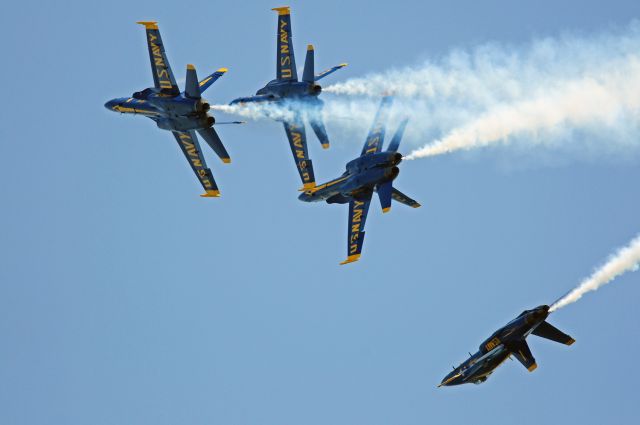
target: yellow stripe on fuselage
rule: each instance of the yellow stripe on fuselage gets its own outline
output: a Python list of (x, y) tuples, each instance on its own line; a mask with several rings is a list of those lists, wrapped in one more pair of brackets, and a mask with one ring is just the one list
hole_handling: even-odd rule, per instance
[(324, 184), (317, 186), (311, 190), (314, 192), (324, 189), (328, 187), (332, 186), (345, 180), (349, 177), (345, 176), (328, 182)]

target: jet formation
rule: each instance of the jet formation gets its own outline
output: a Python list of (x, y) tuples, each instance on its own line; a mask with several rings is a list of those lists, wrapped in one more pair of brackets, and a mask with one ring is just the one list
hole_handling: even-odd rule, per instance
[[(343, 63), (315, 74), (315, 48), (308, 44), (302, 78), (298, 79), (292, 39), (290, 7), (273, 8), (278, 14), (276, 42), (276, 78), (257, 91), (255, 96), (241, 97), (231, 101), (231, 105), (267, 104), (287, 113), (277, 115), (277, 120), (282, 121), (295, 163), (303, 185), (298, 199), (304, 202), (325, 202), (329, 204), (349, 204), (347, 235), (347, 257), (341, 264), (347, 264), (360, 260), (365, 234), (365, 225), (373, 194), (377, 193), (383, 213), (389, 212), (394, 201), (416, 208), (422, 205), (393, 187), (393, 183), (399, 174), (399, 165), (403, 158), (398, 149), (409, 119), (402, 119), (384, 152), (383, 147), (388, 119), (393, 102), (391, 94), (383, 96), (360, 155), (347, 163), (341, 176), (317, 186), (313, 167), (308, 151), (305, 126), (307, 122), (325, 149), (331, 144), (322, 118), (323, 102), (319, 98), (322, 89), (318, 81), (347, 65)], [(222, 67), (199, 82), (194, 65), (187, 65), (184, 91), (180, 90), (169, 64), (157, 23), (153, 21), (137, 22), (145, 27), (154, 85), (130, 96), (110, 100), (104, 105), (108, 110), (128, 114), (139, 114), (152, 120), (159, 128), (172, 133), (205, 191), (202, 197), (220, 197), (220, 192), (211, 171), (207, 166), (197, 135), (201, 136), (224, 163), (231, 163), (231, 158), (213, 127), (216, 122), (210, 112), (210, 104), (201, 95), (228, 70)], [(485, 382), (495, 369), (510, 357), (514, 357), (529, 371), (536, 370), (537, 364), (527, 343), (527, 337), (531, 334), (567, 345), (574, 344), (574, 339), (548, 323), (549, 306), (542, 305), (531, 310), (527, 310), (495, 332), (481, 344), (478, 351), (457, 367), (443, 379), (439, 386), (452, 386), (470, 383), (479, 384)]]
[[(392, 183), (399, 173), (398, 165), (403, 157), (397, 150), (408, 120), (401, 123), (387, 150), (382, 152), (386, 122), (392, 102), (391, 96), (384, 97), (360, 157), (349, 162), (343, 175), (322, 185), (316, 186), (314, 169), (308, 151), (305, 122), (309, 124), (325, 149), (331, 144), (322, 118), (323, 101), (318, 98), (322, 90), (318, 81), (344, 67), (345, 62), (315, 74), (315, 48), (308, 44), (302, 79), (298, 78), (293, 46), (290, 7), (273, 8), (278, 14), (276, 41), (276, 78), (257, 91), (255, 96), (236, 98), (230, 105), (268, 104), (282, 112), (277, 119), (282, 122), (302, 183), (300, 200), (307, 202), (324, 201), (328, 203), (349, 204), (347, 259), (340, 264), (355, 262), (360, 258), (364, 236), (364, 227), (373, 192), (377, 192), (384, 212), (389, 212), (392, 199), (415, 208), (421, 205), (392, 187)], [(210, 104), (201, 94), (228, 71), (222, 67), (199, 82), (194, 65), (187, 65), (185, 89), (180, 91), (168, 60), (156, 21), (137, 22), (145, 27), (154, 86), (134, 93), (129, 97), (116, 98), (106, 102), (105, 107), (111, 111), (145, 116), (153, 120), (160, 129), (171, 131), (205, 191), (202, 197), (220, 197), (220, 191), (207, 164), (198, 140), (198, 133), (224, 163), (231, 163), (231, 158), (213, 127), (216, 121), (210, 114)]]

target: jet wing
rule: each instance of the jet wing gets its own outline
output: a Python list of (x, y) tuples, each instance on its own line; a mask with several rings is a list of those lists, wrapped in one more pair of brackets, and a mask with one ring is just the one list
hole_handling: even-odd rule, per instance
[(347, 264), (353, 262), (358, 261), (361, 255), (365, 233), (364, 228), (373, 192), (371, 191), (356, 198), (352, 198), (349, 204), (349, 214), (347, 247), (348, 258), (339, 264)]
[(175, 95), (179, 94), (180, 92), (166, 56), (163, 43), (160, 34), (157, 22), (136, 22), (145, 26), (147, 38), (148, 48), (155, 87), (159, 89), (164, 93)]
[(207, 166), (201, 149), (194, 131), (183, 132), (177, 131), (172, 131), (175, 138), (197, 177), (205, 190), (205, 193), (200, 196), (205, 197), (220, 197), (219, 191), (210, 169)]
[(277, 63), (276, 78), (280, 81), (298, 81), (297, 72), (292, 41), (292, 34), (290, 14), (290, 7), (279, 7), (271, 10), (278, 12), (277, 45)]
[(514, 356), (524, 366), (531, 372), (537, 368), (536, 362), (530, 350), (526, 341), (522, 340), (517, 343), (512, 347), (511, 351)]
[(393, 100), (392, 96), (385, 96), (382, 100), (373, 122), (373, 124), (369, 134), (366, 140), (360, 156), (377, 153), (381, 151), (388, 117)]
[(299, 174), (303, 184), (303, 189), (310, 189), (315, 187), (315, 178), (312, 163), (308, 155), (305, 126), (301, 114), (296, 112), (292, 121), (284, 121), (284, 127)]

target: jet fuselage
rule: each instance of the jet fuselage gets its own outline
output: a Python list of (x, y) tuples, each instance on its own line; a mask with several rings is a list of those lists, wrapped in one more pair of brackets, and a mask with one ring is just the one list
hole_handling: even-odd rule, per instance
[(151, 88), (143, 91), (134, 93), (132, 97), (112, 99), (104, 104), (106, 108), (115, 112), (144, 115), (154, 120), (159, 128), (171, 131), (185, 131), (211, 127), (215, 123), (215, 119), (207, 113), (210, 107), (209, 103), (204, 98), (196, 99), (189, 98), (182, 93), (174, 96), (160, 93)]
[(396, 152), (382, 152), (359, 157), (347, 163), (345, 173), (340, 177), (305, 191), (299, 197), (300, 201), (313, 202), (325, 201), (329, 203), (347, 203), (351, 197), (357, 197), (359, 193), (371, 192), (379, 184), (394, 180), (399, 174), (398, 164), (402, 161), (402, 155)]
[(484, 382), (493, 371), (512, 354), (515, 349), (515, 345), (526, 339), (548, 316), (549, 306), (542, 305), (534, 309), (525, 311), (506, 325), (495, 332), (480, 345), (479, 350), (445, 377), (439, 386), (449, 386), (470, 383), (478, 384)]

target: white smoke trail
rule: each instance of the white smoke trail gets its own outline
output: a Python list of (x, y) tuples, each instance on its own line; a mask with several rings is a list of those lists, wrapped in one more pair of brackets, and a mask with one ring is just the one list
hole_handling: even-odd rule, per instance
[(485, 45), (469, 51), (454, 51), (441, 59), (413, 67), (392, 70), (346, 81), (324, 88), (325, 92), (341, 95), (339, 99), (327, 101), (325, 114), (330, 120), (336, 111), (353, 111), (354, 121), (327, 125), (362, 129), (369, 125), (381, 92), (390, 91), (398, 97), (395, 107), (397, 115), (406, 115), (411, 119), (406, 141), (423, 144), (429, 137), (437, 140), (408, 154), (411, 159), (498, 144), (561, 150), (580, 155), (600, 155), (604, 153), (623, 155), (640, 152), (640, 22), (634, 22), (625, 28), (592, 36), (564, 36), (534, 41), (522, 46)]
[(593, 272), (592, 275), (585, 279), (575, 288), (553, 304), (549, 311), (554, 311), (559, 309), (578, 300), (587, 292), (596, 290), (600, 287), (610, 282), (618, 276), (628, 271), (637, 271), (640, 265), (640, 235), (638, 235), (626, 246), (620, 249), (608, 259), (606, 263)]
[(291, 109), (280, 107), (274, 104), (264, 102), (266, 103), (252, 103), (228, 105), (222, 104), (217, 104), (211, 105), (211, 110), (219, 111), (230, 114), (234, 114), (255, 120), (266, 119), (278, 120), (279, 121), (285, 120), (289, 121), (293, 119), (293, 113)]

